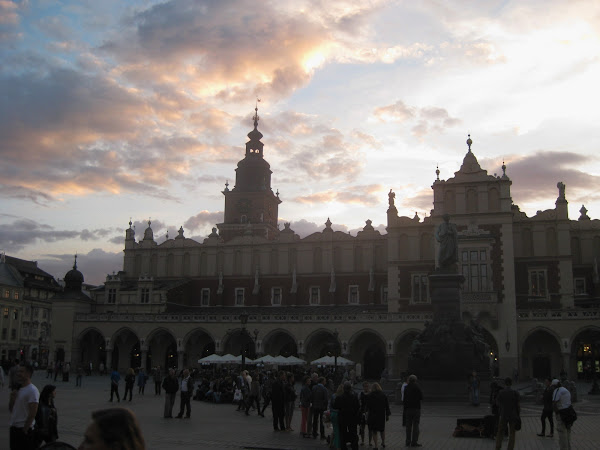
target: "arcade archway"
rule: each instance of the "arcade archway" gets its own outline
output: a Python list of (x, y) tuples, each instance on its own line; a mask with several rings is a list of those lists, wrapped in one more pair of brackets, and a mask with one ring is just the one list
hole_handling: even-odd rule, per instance
[(600, 374), (600, 329), (594, 328), (588, 328), (577, 334), (572, 343), (572, 360), (574, 360), (576, 375), (578, 379), (584, 379), (588, 381), (592, 379), (594, 372), (598, 377)]
[(561, 352), (560, 345), (556, 337), (550, 331), (543, 329), (534, 330), (525, 340), (522, 349), (522, 362), (521, 366), (523, 379), (530, 378), (536, 378), (540, 381), (546, 377), (557, 377), (562, 367)]
[(408, 370), (408, 362), (412, 345), (415, 338), (420, 332), (417, 330), (410, 330), (397, 337), (394, 346), (393, 368), (392, 373), (396, 375), (400, 375), (404, 373)]
[[(324, 329), (313, 332), (305, 341), (304, 346), (306, 358), (308, 362), (315, 360), (323, 356), (335, 353), (336, 349), (340, 350), (340, 344), (338, 339), (334, 336), (334, 332)], [(341, 352), (337, 353), (341, 355)]]
[(101, 362), (106, 364), (106, 358), (105, 339), (101, 333), (96, 329), (90, 329), (83, 332), (77, 341), (79, 349), (79, 360), (76, 362), (87, 368), (91, 362), (94, 369), (98, 369)]
[(384, 340), (375, 332), (370, 330), (362, 330), (350, 339), (350, 359), (362, 365), (362, 375), (364, 379), (379, 380), (381, 375), (386, 366), (386, 348)]
[(297, 345), (295, 339), (287, 331), (281, 330), (275, 330), (267, 335), (262, 342), (264, 354), (273, 356), (277, 356), (281, 355), (286, 357), (291, 356), (298, 356)]
[(209, 335), (204, 329), (195, 329), (184, 339), (184, 367), (188, 367), (198, 366), (198, 360), (215, 353), (215, 342), (211, 335)]
[(111, 366), (121, 371), (125, 370), (130, 367), (139, 367), (141, 363), (141, 355), (140, 342), (138, 337), (130, 328), (124, 328), (116, 332), (112, 340), (113, 348)]
[(237, 356), (242, 354), (246, 357), (252, 359), (256, 359), (255, 343), (253, 338), (247, 331), (243, 331), (240, 327), (240, 329), (232, 330), (226, 335), (223, 347), (223, 352), (226, 354), (230, 354)]
[(147, 338), (147, 352), (146, 361), (143, 362), (147, 371), (154, 367), (159, 366), (162, 368), (169, 368), (177, 366), (177, 351), (176, 340), (169, 330), (163, 329), (162, 328), (153, 331)]

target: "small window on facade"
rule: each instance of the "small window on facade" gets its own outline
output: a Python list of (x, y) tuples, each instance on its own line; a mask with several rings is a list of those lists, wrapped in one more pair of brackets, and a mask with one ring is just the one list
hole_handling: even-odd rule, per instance
[(16, 320), (18, 319), (18, 311), (19, 310), (15, 309), (13, 311), (13, 319)]
[(209, 306), (210, 304), (210, 288), (202, 288), (201, 293), (201, 306)]
[(16, 340), (17, 332), (17, 330), (13, 328), (11, 331), (11, 340)]
[(586, 287), (585, 278), (575, 278), (574, 281), (575, 295), (584, 295), (588, 292), (586, 292)]
[(381, 303), (383, 304), (387, 304), (388, 302), (388, 290), (387, 286), (383, 286), (381, 290)]
[(8, 331), (7, 328), (3, 328), (2, 331), (2, 339), (5, 340), (7, 339), (7, 335)]
[(248, 222), (247, 217), (246, 215), (241, 215), (240, 222), (242, 224), (246, 224)]
[(476, 249), (474, 250), (463, 250), (461, 253), (461, 265), (462, 275), (466, 278), (462, 288), (466, 292), (484, 292), (489, 290), (488, 271), (488, 266), (487, 249)]
[(351, 285), (350, 287), (349, 285), (348, 298), (348, 303), (351, 304), (358, 304), (359, 302), (359, 286), (357, 285)]
[(318, 305), (320, 302), (320, 288), (315, 286), (313, 286), (309, 288), (309, 303), (312, 305)]
[(47, 319), (48, 315), (48, 311), (47, 309), (43, 309), (42, 311), (43, 313), (43, 319)]
[(4, 297), (6, 298), (10, 298), (10, 290), (5, 290), (4, 293)]
[(245, 292), (244, 288), (236, 288), (235, 291), (235, 305), (238, 306), (243, 306), (244, 304), (244, 296)]
[(273, 287), (271, 291), (271, 301), (272, 305), (276, 306), (280, 306), (282, 301), (282, 289), (279, 287)]
[(14, 297), (12, 297), (16, 300), (20, 299), (19, 298), (19, 292), (17, 291), (14, 292)]
[(149, 303), (150, 301), (150, 288), (142, 288), (141, 291), (141, 303)]
[(108, 290), (108, 299), (107, 299), (109, 304), (113, 304), (116, 303), (116, 289), (114, 288)]
[(426, 303), (429, 301), (428, 286), (428, 279), (427, 274), (412, 274), (412, 303)]
[(8, 318), (9, 316), (9, 308), (4, 308), (4, 310), (3, 314), (4, 318)]
[(545, 269), (535, 269), (529, 271), (529, 295), (532, 297), (536, 297), (539, 299), (547, 299), (547, 278)]

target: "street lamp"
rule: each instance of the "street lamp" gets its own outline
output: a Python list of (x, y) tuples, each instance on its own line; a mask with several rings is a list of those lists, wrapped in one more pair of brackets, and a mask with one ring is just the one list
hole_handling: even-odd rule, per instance
[(248, 314), (242, 313), (240, 316), (240, 321), (242, 326), (240, 331), (242, 338), (241, 347), (242, 367), (242, 371), (245, 370), (245, 365), (246, 357), (245, 353), (249, 350), (249, 344), (246, 343), (246, 336), (254, 345), (257, 340), (259, 332), (256, 328), (253, 333), (254, 335), (254, 340), (248, 331), (247, 331), (246, 327), (248, 320)]
[(334, 356), (334, 381), (337, 377), (337, 359), (339, 355), (340, 350), (339, 339), (338, 341), (339, 332), (335, 328), (333, 334), (333, 335), (335, 342), (331, 343), (330, 346), (330, 352), (328, 352), (330, 356)]

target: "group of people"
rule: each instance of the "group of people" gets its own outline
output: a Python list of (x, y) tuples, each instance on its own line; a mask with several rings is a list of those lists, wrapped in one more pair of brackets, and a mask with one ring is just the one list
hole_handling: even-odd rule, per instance
[[(541, 417), (542, 431), (536, 435), (553, 437), (555, 422), (559, 440), (559, 449), (564, 450), (571, 450), (571, 427), (577, 417), (571, 403), (571, 392), (557, 379), (546, 378), (543, 396), (543, 408)], [(507, 377), (504, 381), (505, 387), (492, 389), (491, 398), (493, 409), (498, 417), (498, 426), (496, 430), (496, 450), (500, 450), (505, 434), (508, 434), (508, 450), (512, 450), (515, 445), (515, 432), (521, 429), (520, 406), (520, 394), (512, 388), (512, 379)], [(546, 420), (549, 421), (550, 433), (546, 435)]]

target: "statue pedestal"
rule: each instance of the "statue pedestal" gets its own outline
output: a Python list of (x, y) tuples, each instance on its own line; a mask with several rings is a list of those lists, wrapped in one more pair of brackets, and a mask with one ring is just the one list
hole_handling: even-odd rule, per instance
[[(452, 271), (439, 270), (429, 276), (429, 282), (431, 301), (434, 313), (433, 323), (426, 323), (425, 330), (416, 337), (409, 361), (409, 372), (416, 374), (421, 380), (458, 381), (451, 386), (461, 385), (461, 390), (463, 394), (468, 378), (475, 369), (482, 380), (489, 379), (490, 371), (489, 351), (476, 326), (464, 324), (461, 319), (460, 296), (460, 286), (464, 280), (463, 276)], [(448, 392), (449, 395), (460, 394), (457, 392)]]

